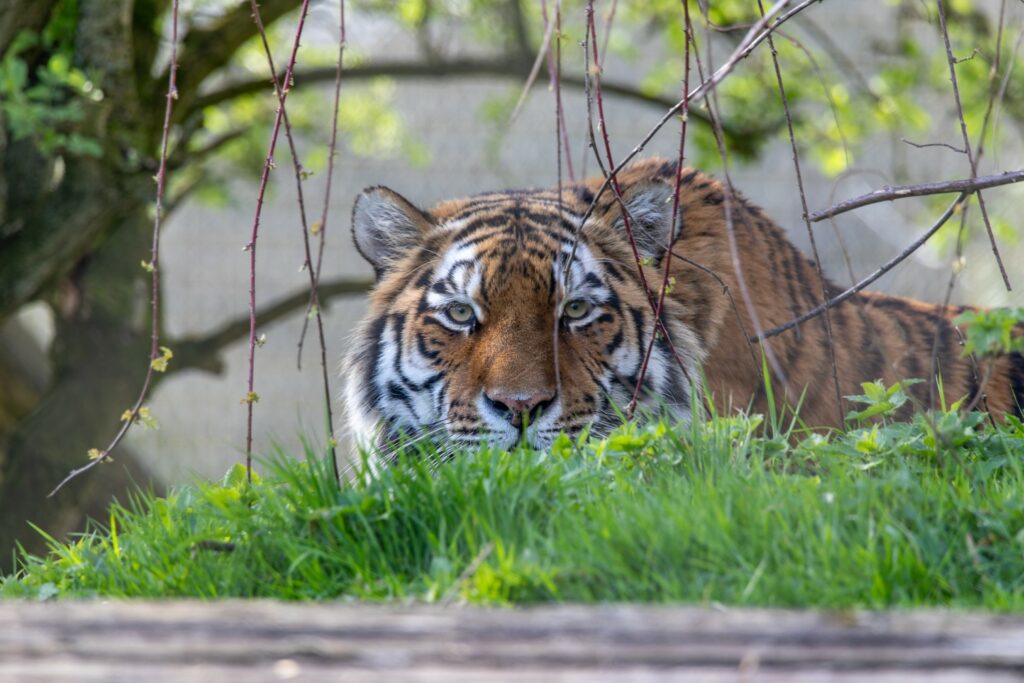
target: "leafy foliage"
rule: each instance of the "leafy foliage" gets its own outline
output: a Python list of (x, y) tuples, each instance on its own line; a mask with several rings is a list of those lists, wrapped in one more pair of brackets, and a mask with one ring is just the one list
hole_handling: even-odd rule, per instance
[[(76, 4), (67, 0), (58, 9), (49, 29), (40, 36), (30, 32), (23, 32), (16, 37), (0, 60), (0, 113), (14, 140), (32, 138), (43, 153), (64, 152), (77, 155), (99, 156), (102, 151), (97, 141), (74, 131), (73, 125), (81, 121), (84, 114), (82, 101), (99, 101), (104, 95), (83, 72), (71, 65), (72, 54), (70, 44), (60, 27), (67, 23), (66, 12)], [(29, 64), (24, 57), (25, 53), (38, 47), (49, 52), (49, 58), (32, 73)]]

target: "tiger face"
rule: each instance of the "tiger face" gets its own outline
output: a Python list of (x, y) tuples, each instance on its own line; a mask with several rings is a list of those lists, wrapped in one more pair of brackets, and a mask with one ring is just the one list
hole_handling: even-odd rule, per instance
[[(593, 188), (583, 184), (558, 191), (516, 191), (445, 202), (425, 212), (386, 187), (369, 188), (358, 197), (353, 210), (353, 233), (357, 247), (378, 276), (368, 315), (357, 328), (344, 364), (346, 410), (350, 428), (358, 444), (380, 450), (419, 439), (459, 445), (487, 443), (506, 450), (521, 441), (535, 448), (546, 448), (562, 432), (574, 437), (584, 429), (602, 435), (620, 422), (621, 412), (637, 390), (641, 405), (687, 419), (693, 409), (691, 396), (702, 354), (696, 335), (682, 323), (678, 302), (667, 296), (661, 318), (665, 327), (656, 330), (650, 295), (643, 288), (618, 204), (605, 202), (579, 230), (581, 217), (593, 197)], [(652, 287), (662, 279), (656, 267), (679, 227), (672, 225), (672, 187), (664, 182), (650, 182), (623, 190), (627, 214)], [(640, 372), (653, 339), (645, 373)]]

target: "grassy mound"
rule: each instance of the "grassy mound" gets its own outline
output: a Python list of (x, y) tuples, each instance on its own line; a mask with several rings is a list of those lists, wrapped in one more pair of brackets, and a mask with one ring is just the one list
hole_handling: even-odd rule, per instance
[(604, 440), (559, 441), (549, 452), (468, 452), (438, 466), (423, 452), (374, 478), (358, 477), (338, 490), (322, 461), (279, 458), (267, 465), (268, 475), (250, 486), (238, 466), (221, 483), (182, 487), (164, 498), (140, 494), (126, 506), (114, 505), (106, 522), (68, 544), (55, 542), (48, 557), (22, 557), (20, 572), (0, 582), (0, 596), (39, 598), (58, 596), (326, 599), (337, 598), (511, 603), (545, 601), (683, 601), (775, 606), (874, 607), (942, 605), (1007, 610), (1024, 609), (1024, 426), (1014, 420), (995, 429), (980, 414), (918, 415), (913, 422), (874, 424), (829, 437), (813, 435), (795, 443), (787, 434), (759, 437), (758, 418), (719, 418), (679, 430), (658, 422), (643, 428), (629, 423)]

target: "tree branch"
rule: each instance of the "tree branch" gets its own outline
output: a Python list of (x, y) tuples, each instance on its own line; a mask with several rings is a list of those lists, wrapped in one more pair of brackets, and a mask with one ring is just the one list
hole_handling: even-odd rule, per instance
[[(170, 369), (178, 370), (189, 368), (195, 368), (217, 373), (221, 371), (220, 361), (210, 361), (211, 356), (229, 345), (247, 337), (249, 333), (249, 315), (243, 317), (226, 323), (218, 329), (201, 338), (189, 338), (172, 341), (169, 345), (175, 352), (175, 362)], [(305, 289), (289, 296), (257, 312), (257, 317), (262, 328), (274, 322), (306, 309), (309, 303), (309, 290)], [(321, 306), (325, 306), (330, 300), (337, 297), (363, 294), (370, 290), (374, 283), (368, 280), (342, 278), (336, 280), (320, 283), (317, 287)]]
[[(478, 76), (493, 76), (526, 80), (530, 73), (532, 59), (513, 56), (493, 58), (456, 58), (438, 62), (387, 60), (346, 67), (345, 78), (352, 80), (364, 80), (378, 77), (451, 79)], [(235, 83), (197, 98), (190, 105), (193, 110), (217, 105), (223, 102), (264, 90), (273, 92), (269, 76)], [(627, 83), (604, 80), (602, 84), (604, 92), (664, 109), (676, 106), (677, 100), (667, 97), (646, 93)], [(724, 130), (731, 142), (749, 149), (751, 137), (763, 136), (775, 130), (782, 122), (771, 121), (756, 128), (739, 129), (727, 125)], [(336, 71), (334, 67), (318, 67), (294, 72), (295, 83), (334, 82)], [(561, 83), (582, 90), (585, 86), (584, 79), (578, 76), (562, 75)], [(692, 109), (689, 114), (690, 119), (710, 126), (707, 115)]]
[(1014, 183), (1024, 180), (1024, 169), (981, 177), (894, 187), (886, 187), (839, 203), (827, 209), (811, 214), (809, 218), (811, 222), (817, 222), (867, 205), (909, 197), (948, 193), (972, 193), (978, 190)]

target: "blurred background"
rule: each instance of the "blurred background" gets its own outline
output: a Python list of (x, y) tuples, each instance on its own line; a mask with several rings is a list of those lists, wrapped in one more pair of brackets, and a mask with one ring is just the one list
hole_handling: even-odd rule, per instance
[[(149, 351), (149, 251), (171, 32), (169, 0), (7, 0), (0, 11), (0, 556), (8, 557), (15, 540), (37, 550), (40, 540), (26, 519), (57, 535), (81, 528), (83, 519), (135, 484), (157, 488), (220, 474), (244, 457), (248, 316), (248, 253), (257, 189), (276, 104), (248, 2), (183, 0), (180, 9), (178, 94), (172, 123), (166, 217), (161, 246), (162, 340), (175, 354), (146, 401), (156, 425), (135, 427), (106, 464), (72, 483), (51, 500), (45, 494), (71, 469), (86, 463), (88, 450), (107, 446), (143, 383)], [(581, 179), (599, 171), (588, 146), (583, 49), (586, 4), (517, 0), (366, 0), (345, 3), (346, 41), (337, 155), (326, 226), (323, 305), (333, 394), (341, 390), (337, 369), (353, 324), (363, 315), (371, 272), (351, 245), (349, 219), (353, 198), (366, 186), (384, 183), (424, 207), (449, 197), (511, 187), (550, 186), (558, 181), (555, 96), (545, 61), (515, 121), (510, 119), (549, 25), (561, 16), (550, 45), (559, 49), (567, 144), (562, 177)], [(963, 145), (935, 2), (824, 0), (786, 24), (776, 37), (812, 211), (882, 186), (969, 177)], [(297, 345), (307, 313), (302, 232), (290, 156), (281, 134), (259, 235), (257, 301), (266, 342), (256, 353), (255, 453), (301, 454), (300, 441), (325, 444), (323, 391), (316, 334), (307, 336), (299, 370)], [(681, 2), (624, 0), (594, 3), (608, 131), (617, 160), (631, 150), (680, 96), (684, 39)], [(1024, 5), (998, 0), (949, 0), (944, 3), (968, 129), (982, 175), (1021, 168), (1024, 78), (1020, 55)], [(873, 287), (926, 300), (995, 306), (1024, 304), (1019, 189), (1010, 185), (985, 193), (993, 229), (1015, 290), (1008, 293), (999, 276), (976, 204), (925, 247)], [(719, 89), (718, 99), (733, 184), (788, 230), (794, 242), (808, 250), (785, 123), (767, 46), (754, 52)], [(309, 223), (319, 221), (325, 190), (339, 23), (338, 2), (311, 2), (287, 109), (298, 140)], [(826, 272), (845, 287), (895, 254), (935, 220), (952, 197), (942, 196), (875, 205), (814, 227)], [(690, 2), (705, 72), (724, 61), (759, 15), (752, 0)], [(287, 62), (301, 1), (263, 0), (261, 12), (279, 71)], [(703, 108), (693, 106), (686, 162), (721, 176), (723, 165)], [(677, 156), (678, 122), (670, 123), (652, 140), (644, 155)]]

